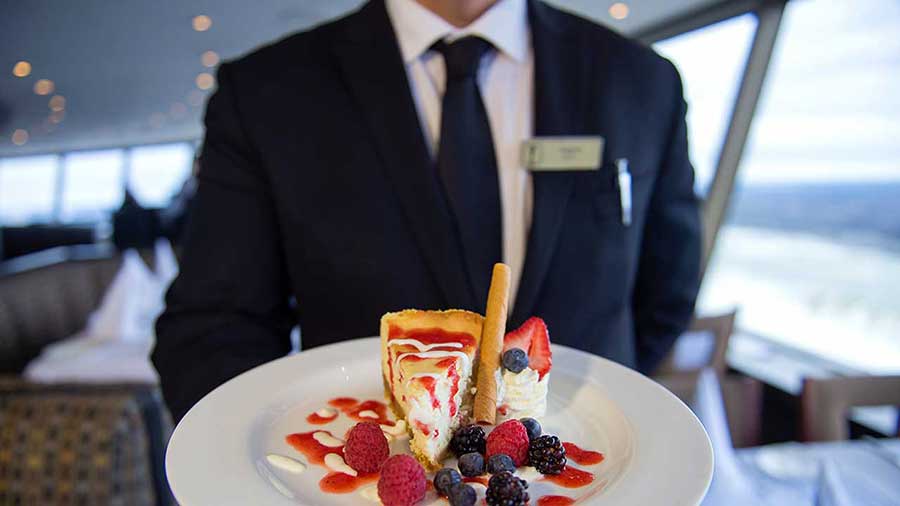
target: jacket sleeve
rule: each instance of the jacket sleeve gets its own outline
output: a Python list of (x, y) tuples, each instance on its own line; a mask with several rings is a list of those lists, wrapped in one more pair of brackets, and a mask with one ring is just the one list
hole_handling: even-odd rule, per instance
[(205, 120), (206, 129), (198, 187), (185, 234), (179, 275), (167, 293), (165, 310), (156, 323), (157, 342), (151, 357), (160, 377), (163, 394), (174, 418), (178, 421), (193, 404), (218, 385), (246, 370), (286, 354), (290, 349), (289, 334), (295, 320), (289, 306), (289, 288), (270, 183), (261, 163), (243, 127), (229, 64), (224, 64), (218, 72), (218, 90), (208, 102)]
[(663, 160), (655, 183), (645, 224), (633, 301), (638, 369), (645, 374), (652, 373), (671, 348), (675, 340), (687, 327), (693, 315), (694, 305), (698, 290), (701, 253), (701, 225), (697, 198), (693, 190), (694, 174), (689, 159), (687, 142), (686, 109), (680, 77), (674, 66), (668, 65), (674, 75), (675, 89), (672, 119)]

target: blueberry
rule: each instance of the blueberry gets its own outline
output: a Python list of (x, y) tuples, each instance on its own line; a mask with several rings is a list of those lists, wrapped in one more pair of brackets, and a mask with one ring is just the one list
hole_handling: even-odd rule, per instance
[(448, 498), (451, 506), (473, 506), (478, 498), (474, 488), (464, 483), (456, 483), (450, 487), (448, 494)]
[(527, 368), (529, 364), (528, 356), (521, 348), (512, 348), (503, 353), (502, 358), (502, 363), (505, 369), (517, 374)]
[(450, 487), (455, 484), (460, 483), (462, 479), (457, 470), (450, 468), (443, 468), (436, 473), (433, 482), (436, 491), (440, 494), (445, 496), (448, 495)]
[(458, 461), (458, 465), (460, 472), (463, 476), (469, 477), (478, 476), (484, 473), (484, 460), (481, 454), (473, 452), (461, 456)]
[(515, 472), (516, 467), (511, 457), (505, 454), (495, 454), (488, 459), (487, 466), (487, 471), (491, 474), (496, 474), (505, 471)]
[(541, 426), (538, 421), (532, 418), (523, 418), (519, 420), (525, 427), (530, 441), (534, 440), (542, 434), (542, 430)]

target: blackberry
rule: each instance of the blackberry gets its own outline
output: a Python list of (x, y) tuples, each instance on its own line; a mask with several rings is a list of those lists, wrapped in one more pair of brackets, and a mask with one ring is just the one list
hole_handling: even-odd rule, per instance
[(528, 455), (530, 464), (543, 474), (549, 474), (553, 475), (560, 474), (565, 466), (567, 461), (565, 448), (560, 441), (557, 436), (548, 435), (544, 435), (537, 438), (530, 443)]
[(528, 434), (529, 440), (532, 441), (538, 437), (542, 434), (542, 430), (541, 426), (538, 421), (533, 418), (527, 418), (527, 417), (519, 420), (525, 427)]
[(523, 506), (527, 504), (529, 500), (529, 495), (527, 492), (528, 485), (526, 481), (519, 478), (508, 471), (503, 471), (492, 476), (489, 481), (486, 493), (486, 501), (489, 506)]
[(478, 425), (467, 425), (456, 430), (450, 442), (450, 451), (458, 458), (465, 454), (474, 452), (483, 454), (485, 451), (486, 440), (484, 431), (482, 427)]
[(447, 496), (452, 485), (456, 484), (461, 482), (462, 478), (457, 470), (450, 468), (443, 468), (436, 473), (433, 482), (435, 489), (440, 495)]
[(502, 454), (497, 454), (490, 457), (487, 462), (487, 471), (491, 474), (498, 474), (499, 472), (506, 471), (515, 472), (516, 468), (512, 460), (508, 455)]

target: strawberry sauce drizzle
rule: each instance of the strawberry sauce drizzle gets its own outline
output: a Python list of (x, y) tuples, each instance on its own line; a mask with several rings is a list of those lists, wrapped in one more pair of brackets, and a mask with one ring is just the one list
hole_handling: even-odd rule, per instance
[(449, 368), (448, 376), (451, 380), (450, 405), (450, 416), (455, 417), (458, 411), (458, 406), (456, 401), (456, 397), (459, 391), (459, 386), (460, 378), (456, 366)]
[(586, 450), (581, 448), (575, 444), (570, 442), (563, 442), (563, 445), (566, 451), (566, 458), (578, 464), (585, 465), (595, 465), (601, 463), (605, 458), (602, 453), (590, 450)]
[(363, 474), (362, 473), (355, 477), (339, 472), (328, 472), (319, 482), (319, 487), (323, 492), (337, 494), (344, 494), (352, 492), (360, 487), (378, 480), (379, 473)]
[(567, 488), (579, 488), (587, 485), (593, 482), (595, 476), (591, 473), (566, 465), (563, 470), (559, 475), (545, 475), (543, 480), (548, 481), (560, 486)]
[(326, 455), (330, 453), (343, 454), (343, 446), (333, 447), (325, 446), (318, 441), (312, 436), (317, 432), (322, 432), (331, 435), (331, 432), (317, 430), (309, 432), (289, 434), (285, 439), (289, 445), (304, 455), (312, 465), (313, 464), (324, 466), (324, 459)]
[[(338, 409), (347, 416), (352, 419), (359, 422), (369, 422), (393, 426), (395, 422), (389, 419), (387, 413), (387, 406), (382, 402), (375, 400), (368, 400), (361, 402), (355, 398), (347, 397), (338, 397), (328, 401), (329, 405)], [(359, 415), (362, 411), (374, 411), (378, 416), (375, 418), (363, 417)]]
[(352, 407), (358, 404), (359, 402), (357, 399), (349, 397), (338, 397), (328, 401), (328, 404), (333, 407), (337, 408), (343, 411), (344, 409)]
[(569, 497), (556, 495), (546, 495), (541, 497), (537, 501), (537, 506), (566, 506), (571, 505), (575, 503), (574, 499)]
[(437, 328), (427, 328), (405, 329), (395, 325), (390, 326), (388, 340), (399, 339), (414, 339), (426, 345), (444, 343), (457, 342), (462, 344), (466, 347), (475, 346), (476, 342), (475, 338), (469, 334), (464, 332), (452, 332)]
[(319, 415), (318, 413), (314, 412), (307, 416), (306, 419), (307, 422), (314, 425), (324, 425), (329, 423), (337, 418), (338, 414), (336, 413), (329, 417), (324, 417)]

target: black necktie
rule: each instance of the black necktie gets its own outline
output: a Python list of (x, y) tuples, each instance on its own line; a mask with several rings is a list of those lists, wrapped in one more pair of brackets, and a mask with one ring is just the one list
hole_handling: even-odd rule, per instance
[(442, 103), (441, 126), (437, 162), (437, 170), (458, 229), (470, 278), (477, 300), (482, 308), (486, 302), (493, 264), (502, 260), (502, 239), (501, 210), (496, 156), (489, 122), (476, 79), (480, 59), (492, 46), (489, 42), (474, 36), (468, 36), (448, 44), (440, 40), (432, 47), (444, 56), (446, 71), (446, 85)]

